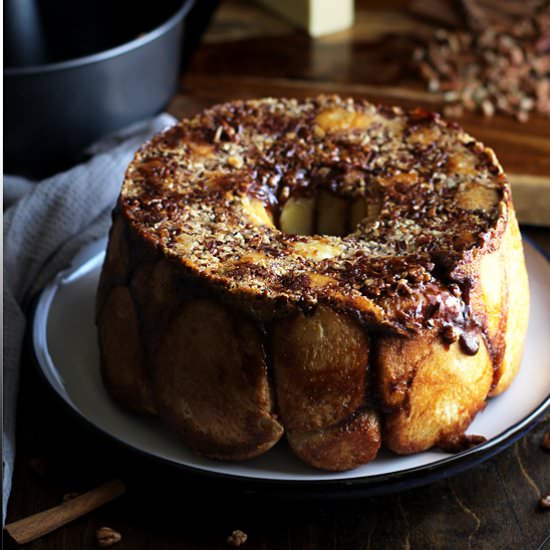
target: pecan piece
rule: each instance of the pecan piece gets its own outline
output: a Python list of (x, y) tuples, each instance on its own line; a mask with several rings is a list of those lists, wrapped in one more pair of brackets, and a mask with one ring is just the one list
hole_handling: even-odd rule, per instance
[(96, 532), (96, 539), (99, 547), (104, 548), (110, 547), (116, 544), (121, 541), (122, 537), (120, 533), (108, 527), (100, 527)]
[(241, 530), (234, 530), (228, 537), (226, 540), (227, 544), (233, 547), (238, 547), (246, 543), (248, 536), (246, 533)]

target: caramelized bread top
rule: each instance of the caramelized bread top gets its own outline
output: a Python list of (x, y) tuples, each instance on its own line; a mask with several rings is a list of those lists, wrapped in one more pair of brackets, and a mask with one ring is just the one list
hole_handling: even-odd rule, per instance
[[(365, 101), (323, 96), (309, 100), (269, 99), (229, 103), (213, 107), (153, 138), (138, 151), (127, 170), (118, 208), (136, 234), (179, 263), (183, 270), (234, 298), (252, 303), (288, 304), (306, 307), (322, 302), (356, 313), (360, 320), (402, 333), (435, 327), (455, 339), (457, 326), (464, 334), (475, 324), (468, 306), (468, 294), (476, 258), (497, 246), (506, 224), (511, 203), (508, 184), (494, 153), (459, 128), (422, 109), (411, 110), (376, 106)], [(332, 235), (326, 228), (340, 215), (342, 221)], [(320, 221), (324, 214), (330, 223)]]

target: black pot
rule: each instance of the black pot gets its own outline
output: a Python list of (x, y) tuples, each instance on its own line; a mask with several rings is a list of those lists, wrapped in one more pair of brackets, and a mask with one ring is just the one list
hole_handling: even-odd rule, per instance
[[(77, 162), (85, 147), (100, 137), (133, 122), (155, 114), (163, 109), (176, 91), (179, 79), (184, 20), (194, 0), (177, 0), (157, 2), (140, 15), (141, 4), (122, 0), (87, 3), (73, 2), (41, 2), (33, 0), (14, 0), (5, 4), (4, 28), (5, 56), (4, 83), (4, 171), (36, 176), (52, 173)], [(83, 11), (83, 4), (93, 8), (92, 13)], [(62, 10), (63, 14), (56, 14), (53, 5)], [(20, 10), (26, 5), (25, 14)]]

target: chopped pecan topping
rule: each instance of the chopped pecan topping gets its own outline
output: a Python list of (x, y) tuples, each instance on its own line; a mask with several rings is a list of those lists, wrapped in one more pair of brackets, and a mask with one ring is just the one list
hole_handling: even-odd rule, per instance
[[(378, 315), (399, 332), (414, 331), (424, 326), (446, 331), (448, 340), (455, 337), (446, 326), (456, 326), (459, 334), (472, 334), (477, 326), (468, 307), (467, 283), (452, 275), (470, 250), (483, 248), (491, 235), (503, 229), (510, 197), (509, 186), (493, 153), (456, 126), (425, 110), (378, 107), (365, 101), (323, 96), (302, 101), (291, 99), (267, 99), (236, 102), (215, 106), (155, 137), (138, 152), (127, 171), (118, 207), (137, 233), (196, 274), (223, 289), (311, 306), (336, 295), (377, 305), (364, 315)], [(281, 230), (292, 216), (299, 221), (300, 231)], [(475, 338), (469, 337), (464, 346), (475, 354)]]

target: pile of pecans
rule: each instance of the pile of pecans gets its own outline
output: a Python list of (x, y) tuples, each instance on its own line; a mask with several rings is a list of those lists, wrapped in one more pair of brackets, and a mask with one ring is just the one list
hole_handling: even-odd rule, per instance
[(465, 111), (480, 111), (486, 116), (491, 116), (496, 112), (507, 113), (523, 123), (527, 121), (530, 114), (535, 112), (550, 118), (550, 1), (530, 0), (519, 2), (482, 0), (462, 2), (465, 14), (465, 30), (438, 30), (425, 46), (414, 51), (414, 60), (430, 91), (442, 92), (446, 105), (444, 109), (445, 116), (458, 117)]

